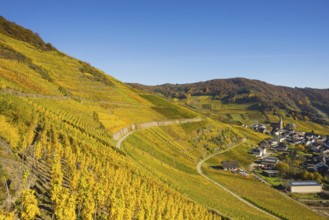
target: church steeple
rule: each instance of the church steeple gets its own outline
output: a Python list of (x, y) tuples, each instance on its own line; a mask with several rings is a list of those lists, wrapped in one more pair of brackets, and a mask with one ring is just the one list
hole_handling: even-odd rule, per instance
[(279, 128), (280, 130), (283, 129), (283, 120), (281, 115), (280, 115)]

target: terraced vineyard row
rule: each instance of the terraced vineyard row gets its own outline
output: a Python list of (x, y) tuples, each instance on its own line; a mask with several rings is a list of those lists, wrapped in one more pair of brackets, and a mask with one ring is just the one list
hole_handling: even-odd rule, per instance
[[(89, 120), (83, 120), (79, 117), (77, 116), (73, 113), (60, 109), (55, 105), (57, 104), (50, 105), (49, 103), (45, 104), (44, 103), (39, 101), (40, 100), (32, 100), (38, 107), (39, 109), (43, 109), (43, 111), (47, 111), (48, 114), (51, 114), (64, 122), (69, 125), (79, 130), (84, 133), (88, 134), (103, 143), (107, 145), (112, 142), (111, 140), (111, 136), (110, 136), (103, 130), (102, 129), (99, 122), (97, 122)], [(83, 118), (91, 118), (89, 117), (91, 116), (87, 115)], [(88, 121), (89, 121), (93, 122), (89, 124)], [(34, 102), (37, 101), (39, 102)]]
[[(236, 219), (272, 219), (271, 217), (262, 215), (260, 212), (242, 203), (223, 190), (212, 186), (200, 176), (197, 173), (195, 169), (195, 163), (182, 157), (177, 151), (172, 149), (172, 142), (180, 151), (184, 151), (186, 145), (176, 145), (178, 141), (162, 129), (169, 130), (180, 125), (172, 125), (170, 126), (153, 128), (138, 131), (127, 137), (123, 144), (123, 150), (135, 160), (143, 166), (147, 167), (152, 172), (159, 177), (165, 182), (176, 188), (181, 192), (198, 201), (218, 211), (225, 216)], [(180, 134), (174, 133), (177, 135), (182, 135)], [(174, 131), (178, 129), (173, 129)]]
[[(153, 129), (149, 129), (140, 131), (133, 135), (134, 141), (136, 144), (136, 148), (142, 147), (143, 148), (141, 149), (146, 148), (150, 155), (151, 155), (156, 158), (161, 158), (162, 162), (178, 169), (185, 169), (190, 171), (188, 172), (192, 172), (192, 168), (191, 170), (187, 165), (189, 164), (193, 164), (193, 160), (192, 162), (184, 153), (180, 152), (180, 150), (173, 146), (172, 145), (165, 148), (161, 147), (162, 146), (167, 146), (169, 142), (165, 142), (155, 134), (155, 136), (152, 135), (155, 133), (149, 133), (149, 130), (154, 130), (154, 127)], [(125, 147), (125, 142), (124, 145)]]
[(177, 143), (171, 138), (161, 130), (157, 129), (150, 129), (149, 134), (150, 132), (150, 136), (147, 137), (153, 136), (160, 137), (157, 139), (161, 141), (160, 143), (156, 143), (160, 146), (165, 146), (169, 147), (172, 151), (186, 159), (192, 162), (196, 162), (196, 158), (185, 151), (184, 147)]
[[(92, 126), (87, 124), (82, 124), (80, 120), (70, 118), (70, 123), (64, 122), (65, 117), (71, 117), (71, 112), (58, 116), (56, 110), (58, 106), (51, 105), (46, 108), (30, 100), (7, 95), (0, 95), (0, 114), (6, 113), (4, 117), (10, 124), (13, 119), (26, 131), (19, 144), (12, 148), (24, 158), (25, 162), (31, 171), (27, 178), (30, 185), (26, 186), (21, 182), (14, 183), (37, 199), (40, 205), (41, 216), (45, 219), (51, 219), (53, 214), (58, 219), (73, 219), (77, 218), (84, 219), (153, 219), (157, 218), (172, 219), (222, 219), (219, 215), (192, 201), (162, 182), (158, 178), (111, 147), (111, 142), (106, 144), (96, 138), (86, 129), (81, 129), (81, 126)], [(15, 196), (19, 197), (20, 189)], [(0, 217), (5, 216), (2, 211)], [(9, 128), (15, 132), (14, 127)], [(29, 187), (35, 190), (35, 194)]]

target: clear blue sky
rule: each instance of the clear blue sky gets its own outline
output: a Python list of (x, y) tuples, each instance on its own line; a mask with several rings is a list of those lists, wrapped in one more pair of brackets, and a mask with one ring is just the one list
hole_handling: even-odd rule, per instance
[(124, 82), (137, 82), (150, 85), (166, 83), (185, 83), (220, 78), (243, 77), (262, 80), (273, 84), (304, 87), (329, 88), (329, 0), (323, 0), (159, 0), (126, 0), (108, 1), (58, 0), (54, 1), (46, 0), (2, 0), (0, 8), (1, 15), (40, 34), (45, 41), (51, 43), (57, 48), (70, 55), (88, 62)]

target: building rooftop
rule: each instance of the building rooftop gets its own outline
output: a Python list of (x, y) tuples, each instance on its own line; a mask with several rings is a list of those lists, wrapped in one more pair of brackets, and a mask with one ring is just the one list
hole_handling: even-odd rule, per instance
[(280, 160), (278, 158), (272, 157), (266, 157), (268, 158), (264, 158), (262, 161), (262, 162), (269, 163), (276, 163)]
[(231, 161), (222, 161), (222, 166), (224, 169), (228, 169), (237, 168), (239, 167), (238, 161), (237, 160), (233, 160)]
[(277, 170), (264, 170), (263, 172), (270, 174), (277, 174), (280, 172)]
[(290, 182), (290, 186), (319, 186), (320, 184), (316, 181), (292, 181), (294, 182)]

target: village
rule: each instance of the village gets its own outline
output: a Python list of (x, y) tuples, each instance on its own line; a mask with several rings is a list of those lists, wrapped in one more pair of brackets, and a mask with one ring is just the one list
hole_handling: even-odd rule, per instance
[[(280, 179), (283, 184), (279, 187), (282, 190), (293, 193), (319, 193), (323, 191), (323, 182), (327, 178), (329, 166), (329, 136), (322, 136), (312, 132), (300, 132), (295, 131), (296, 125), (292, 123), (284, 125), (281, 115), (279, 122), (270, 124), (271, 132), (265, 124), (256, 124), (251, 127), (255, 131), (268, 134), (272, 136), (272, 138), (264, 140), (248, 152), (256, 157), (254, 163), (250, 165), (249, 170), (255, 174), (257, 179), (261, 181), (273, 179)], [(239, 168), (238, 161), (233, 160), (231, 161), (222, 161), (222, 168), (225, 170), (230, 170), (245, 176), (247, 175), (243, 169)]]

